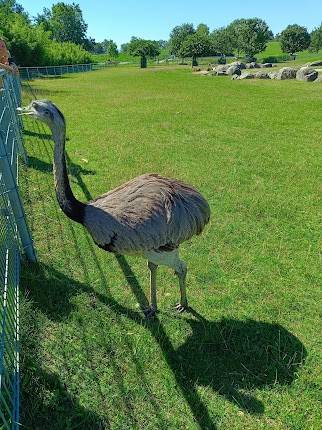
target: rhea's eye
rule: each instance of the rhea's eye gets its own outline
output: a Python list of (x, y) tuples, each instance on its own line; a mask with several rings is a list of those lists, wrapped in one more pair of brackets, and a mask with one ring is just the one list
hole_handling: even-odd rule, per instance
[(50, 115), (50, 111), (47, 109), (45, 109), (45, 113), (44, 111), (45, 115), (49, 116)]

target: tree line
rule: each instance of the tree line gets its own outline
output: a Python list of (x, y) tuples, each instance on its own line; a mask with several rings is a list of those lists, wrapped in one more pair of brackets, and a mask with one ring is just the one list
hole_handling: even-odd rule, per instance
[[(139, 58), (141, 67), (147, 67), (147, 58), (157, 58), (161, 53), (163, 57), (174, 56), (184, 59), (188, 57), (192, 59), (192, 65), (197, 65), (197, 57), (210, 56), (218, 56), (222, 58), (229, 55), (243, 56), (250, 61), (254, 60), (255, 55), (264, 50), (269, 40), (274, 39), (274, 35), (265, 21), (259, 18), (236, 19), (227, 26), (215, 29), (211, 32), (207, 24), (201, 23), (195, 28), (193, 24), (187, 23), (176, 26), (171, 30), (169, 40), (148, 40), (136, 37), (132, 37), (130, 41), (122, 45), (119, 52), (117, 45), (113, 40), (107, 38), (100, 42), (86, 35), (88, 27), (83, 17), (82, 11), (79, 5), (75, 3), (69, 4), (58, 2), (49, 9), (45, 8), (33, 18), (14, 0), (0, 0), (0, 37), (5, 40), (17, 64), (22, 65), (46, 65), (88, 62), (93, 61), (92, 54), (105, 53), (110, 59), (116, 59), (120, 53)], [(283, 53), (294, 54), (307, 48), (318, 51), (322, 48), (322, 24), (310, 33), (305, 27), (294, 24), (286, 27), (275, 39), (279, 40)]]

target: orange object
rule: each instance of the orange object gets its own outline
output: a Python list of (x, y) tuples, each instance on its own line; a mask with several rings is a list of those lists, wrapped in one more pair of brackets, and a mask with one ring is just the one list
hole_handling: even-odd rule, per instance
[(9, 52), (4, 41), (0, 39), (0, 63), (5, 65), (9, 65)]

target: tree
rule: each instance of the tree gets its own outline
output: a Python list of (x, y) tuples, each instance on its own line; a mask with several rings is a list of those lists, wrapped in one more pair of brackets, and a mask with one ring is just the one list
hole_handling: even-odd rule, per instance
[(251, 18), (249, 19), (239, 19), (232, 22), (228, 27), (233, 46), (236, 50), (239, 55), (243, 51), (246, 57), (253, 57), (257, 53), (262, 51), (266, 48), (266, 44), (270, 39), (272, 34), (266, 22), (258, 18)]
[(50, 22), (52, 15), (51, 17), (51, 12), (49, 8), (44, 7), (42, 13), (38, 13), (36, 17), (34, 17), (34, 22), (35, 20), (36, 25), (42, 26), (44, 30), (49, 31), (51, 30)]
[(197, 57), (206, 55), (210, 55), (209, 54), (211, 50), (211, 45), (210, 38), (206, 35), (196, 33), (187, 37), (182, 44), (179, 53), (180, 57), (192, 57), (192, 66), (198, 66)]
[(319, 52), (320, 49), (322, 49), (322, 22), (321, 25), (313, 30), (311, 34), (311, 45), (310, 45), (313, 51)]
[(206, 24), (200, 23), (197, 28), (196, 30), (196, 34), (197, 33), (201, 35), (209, 35), (210, 31), (208, 26)]
[(128, 50), (129, 43), (125, 43), (121, 44), (120, 48), (120, 52), (122, 53), (126, 53)]
[(170, 34), (170, 38), (169, 42), (170, 46), (170, 53), (175, 55), (179, 55), (180, 50), (183, 43), (187, 37), (195, 33), (195, 31), (193, 25), (194, 24), (186, 23), (179, 26), (174, 27)]
[(286, 52), (290, 54), (294, 54), (297, 52), (302, 51), (308, 48), (310, 44), (311, 39), (309, 34), (306, 28), (295, 24), (294, 25), (290, 25), (283, 30), (280, 35), (281, 48), (283, 52)]
[(234, 49), (232, 40), (231, 35), (228, 29), (223, 27), (213, 31), (210, 36), (211, 39), (212, 49), (213, 52), (222, 56), (228, 55), (232, 53)]
[(140, 63), (142, 69), (147, 67), (147, 58), (155, 57), (160, 54), (160, 50), (157, 41), (147, 40), (142, 39), (133, 37), (128, 45), (128, 51), (131, 55), (141, 57)]
[(168, 46), (168, 41), (164, 40), (159, 40), (157, 41), (160, 49), (166, 49)]
[(105, 51), (108, 55), (110, 57), (114, 58), (118, 56), (118, 52), (117, 45), (113, 40), (104, 40), (102, 43), (105, 49)]
[(82, 45), (82, 44), (86, 45), (86, 39), (87, 25), (83, 19), (82, 12), (79, 5), (74, 3), (70, 4), (66, 4), (63, 2), (58, 2), (52, 6), (51, 11), (45, 7), (42, 14), (38, 14), (35, 20), (38, 25), (42, 24), (45, 30), (51, 30), (53, 40), (60, 42), (64, 42), (68, 41), (77, 44)]

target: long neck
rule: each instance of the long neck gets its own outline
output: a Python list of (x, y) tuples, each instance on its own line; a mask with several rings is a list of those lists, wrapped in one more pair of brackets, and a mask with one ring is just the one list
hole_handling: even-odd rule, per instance
[(82, 224), (84, 215), (85, 204), (78, 201), (73, 194), (70, 185), (67, 172), (65, 154), (65, 127), (61, 128), (53, 127), (52, 131), (55, 144), (54, 151), (54, 161), (53, 165), (56, 195), (59, 205), (63, 212), (71, 219)]

